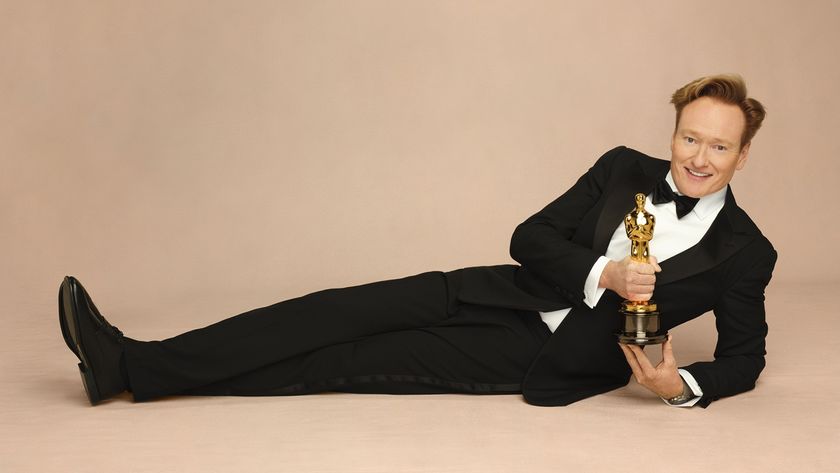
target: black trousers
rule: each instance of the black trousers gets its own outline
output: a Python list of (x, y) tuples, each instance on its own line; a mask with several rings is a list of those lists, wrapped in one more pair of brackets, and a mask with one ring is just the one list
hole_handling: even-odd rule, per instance
[(455, 392), (483, 394), (518, 393), (529, 366), (551, 334), (537, 312), (463, 304), (447, 312), (447, 288), (445, 272), (433, 271), (406, 277), (343, 288), (327, 289), (253, 310), (162, 341), (144, 342), (126, 339), (125, 364), (135, 400), (140, 401), (173, 394), (216, 395), (290, 395), (329, 391), (402, 394)]

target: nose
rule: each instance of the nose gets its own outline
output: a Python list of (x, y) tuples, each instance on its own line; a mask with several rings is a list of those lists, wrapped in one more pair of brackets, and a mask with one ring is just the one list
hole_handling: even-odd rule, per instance
[(705, 167), (708, 163), (707, 148), (701, 145), (694, 155), (691, 160), (692, 165), (697, 169), (701, 169)]

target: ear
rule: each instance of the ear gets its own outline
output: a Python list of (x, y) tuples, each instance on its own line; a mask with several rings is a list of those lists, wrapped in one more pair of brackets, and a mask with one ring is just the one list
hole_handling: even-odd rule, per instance
[(737, 159), (736, 170), (741, 170), (745, 165), (748, 159), (749, 151), (751, 142), (749, 142), (743, 146), (740, 151)]

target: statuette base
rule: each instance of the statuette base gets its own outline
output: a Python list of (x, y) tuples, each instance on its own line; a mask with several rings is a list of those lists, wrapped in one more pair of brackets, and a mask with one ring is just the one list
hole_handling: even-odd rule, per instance
[(623, 315), (623, 325), (621, 330), (616, 334), (620, 343), (636, 345), (651, 345), (664, 343), (667, 339), (668, 333), (660, 331), (660, 321), (657, 306), (653, 301), (624, 301), (619, 312)]

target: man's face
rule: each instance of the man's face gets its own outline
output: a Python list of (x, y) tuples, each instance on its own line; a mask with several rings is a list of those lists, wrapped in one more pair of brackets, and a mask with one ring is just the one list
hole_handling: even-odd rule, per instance
[(707, 97), (702, 97), (693, 101), (684, 107), (671, 143), (671, 174), (678, 189), (682, 194), (692, 197), (702, 197), (713, 193), (725, 187), (731, 180), (736, 170), (742, 169), (748, 159), (749, 143), (742, 147), (740, 141), (746, 123), (743, 113), (738, 106)]

